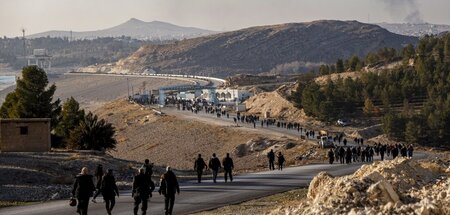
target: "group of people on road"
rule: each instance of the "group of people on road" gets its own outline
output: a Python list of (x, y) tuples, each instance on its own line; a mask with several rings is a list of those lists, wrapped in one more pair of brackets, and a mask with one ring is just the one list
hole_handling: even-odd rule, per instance
[(275, 163), (275, 157), (277, 158), (278, 170), (282, 171), (283, 169), (284, 164), (286, 160), (285, 160), (284, 156), (280, 151), (276, 156), (275, 153), (272, 148), (268, 153), (267, 155), (269, 162), (269, 170), (275, 170), (275, 166), (274, 161)]
[[(99, 194), (101, 194), (104, 200), (107, 214), (111, 215), (115, 204), (115, 196), (119, 197), (119, 193), (115, 178), (112, 169), (108, 169), (104, 175), (103, 167), (100, 163), (95, 171), (96, 183), (94, 185), (94, 176), (90, 175), (87, 167), (83, 167), (80, 174), (75, 177), (72, 192), (72, 196), (77, 199), (77, 213), (81, 215), (87, 215), (89, 202), (89, 198), (93, 197), (92, 202), (96, 203), (96, 199)], [(147, 158), (143, 165), (139, 168), (138, 173), (133, 177), (132, 193), (132, 197), (134, 200), (133, 215), (137, 215), (139, 210), (139, 206), (141, 206), (141, 211), (143, 215), (146, 214), (148, 206), (148, 200), (152, 197), (152, 193), (155, 189), (155, 185), (152, 180), (153, 166)], [(175, 194), (180, 192), (180, 190), (176, 175), (173, 172), (170, 166), (167, 166), (165, 173), (160, 176), (160, 186), (158, 192), (159, 194), (164, 196), (165, 202), (165, 214), (167, 215), (172, 214), (175, 200)]]
[(407, 146), (403, 144), (394, 144), (390, 145), (386, 144), (376, 143), (372, 146), (356, 146), (352, 147), (338, 146), (336, 148), (328, 150), (328, 159), (330, 164), (334, 164), (334, 161), (338, 161), (342, 164), (349, 164), (353, 162), (372, 162), (375, 154), (380, 157), (380, 161), (385, 159), (385, 155), (390, 156), (394, 159), (400, 155), (403, 157), (407, 157), (412, 158), (414, 149), (412, 145)]
[(224, 172), (224, 181), (227, 182), (229, 177), (231, 183), (233, 181), (232, 172), (233, 168), (234, 170), (234, 165), (233, 160), (228, 152), (226, 155), (227, 156), (223, 158), (221, 162), (214, 152), (209, 160), (208, 165), (206, 163), (203, 158), (201, 154), (198, 154), (198, 156), (194, 163), (194, 170), (196, 171), (197, 175), (197, 183), (201, 183), (204, 172), (209, 169), (212, 171), (212, 178), (214, 183), (216, 183), (218, 174), (221, 168), (223, 168)]

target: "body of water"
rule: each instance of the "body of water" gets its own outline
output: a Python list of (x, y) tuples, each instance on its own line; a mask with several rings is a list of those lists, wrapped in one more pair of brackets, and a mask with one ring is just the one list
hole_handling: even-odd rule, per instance
[(15, 85), (16, 81), (16, 77), (14, 76), (0, 76), (0, 90), (2, 90), (10, 86)]

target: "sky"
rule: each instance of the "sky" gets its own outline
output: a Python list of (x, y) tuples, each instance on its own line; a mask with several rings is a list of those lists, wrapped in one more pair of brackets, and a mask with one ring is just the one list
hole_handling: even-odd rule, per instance
[(27, 35), (52, 30), (64, 30), (83, 31), (104, 29), (123, 23), (131, 18), (135, 18), (145, 21), (152, 21), (157, 20), (183, 26), (196, 27), (218, 31), (226, 31), (239, 29), (252, 26), (284, 23), (291, 22), (304, 22), (323, 19), (344, 20), (357, 20), (363, 22), (377, 23), (381, 22), (402, 23), (416, 23), (425, 22), (437, 24), (450, 24), (450, 0), (0, 0), (0, 36), (12, 37), (21, 35), (21, 28), (25, 29)]

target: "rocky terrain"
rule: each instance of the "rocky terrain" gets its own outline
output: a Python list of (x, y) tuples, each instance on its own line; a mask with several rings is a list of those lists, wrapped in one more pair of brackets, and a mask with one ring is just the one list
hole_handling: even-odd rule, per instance
[[(42, 201), (67, 198), (71, 196), (71, 186), (76, 175), (80, 172), (81, 168), (85, 166), (89, 169), (91, 174), (94, 174), (97, 165), (102, 164), (105, 170), (109, 168), (113, 169), (116, 178), (121, 188), (129, 188), (133, 176), (136, 171), (136, 168), (140, 167), (140, 163), (136, 162), (117, 159), (107, 155), (87, 152), (82, 153), (72, 152), (51, 152), (49, 153), (0, 153), (0, 201)], [(156, 172), (160, 172), (160, 168), (156, 168)]]
[(394, 160), (374, 162), (372, 165), (364, 165), (352, 175), (335, 178), (325, 172), (320, 173), (311, 181), (306, 200), (296, 207), (281, 207), (272, 211), (270, 214), (450, 214), (450, 163), (448, 153), (443, 157), (418, 161), (405, 158), (398, 158)]
[(406, 44), (417, 42), (417, 38), (394, 34), (376, 25), (365, 24), (354, 21), (316, 21), (307, 23), (293, 23), (277, 25), (256, 27), (180, 41), (172, 44), (144, 46), (127, 58), (120, 61), (108, 69), (113, 72), (143, 71), (147, 67), (163, 73), (179, 73), (198, 74), (220, 77), (224, 77), (240, 73), (249, 73), (254, 74), (267, 72), (280, 65), (287, 64), (323, 63), (333, 63), (339, 58), (347, 58), (353, 55), (363, 56), (369, 52), (385, 47), (399, 48)]

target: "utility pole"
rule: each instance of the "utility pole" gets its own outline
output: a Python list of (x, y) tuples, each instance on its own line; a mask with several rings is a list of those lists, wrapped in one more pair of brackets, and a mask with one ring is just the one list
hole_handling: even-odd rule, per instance
[(130, 96), (129, 80), (127, 77), (127, 79), (127, 86), (128, 96), (128, 100)]
[(23, 47), (24, 51), (23, 49), (24, 53), (23, 52), (24, 59), (27, 55), (26, 50), (26, 44), (25, 33), (25, 29), (23, 28), (21, 29), (23, 36)]

